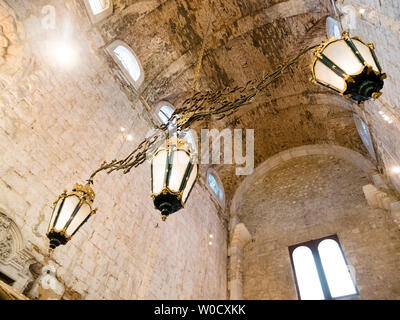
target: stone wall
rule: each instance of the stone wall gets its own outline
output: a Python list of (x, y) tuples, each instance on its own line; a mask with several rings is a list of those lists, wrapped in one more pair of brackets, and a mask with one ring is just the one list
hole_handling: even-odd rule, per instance
[[(48, 244), (45, 234), (52, 210), (51, 205), (65, 188), (69, 190), (76, 181), (82, 183), (101, 162), (125, 156), (139, 143), (150, 128), (149, 118), (137, 96), (115, 79), (109, 67), (110, 59), (104, 51), (101, 37), (90, 23), (81, 1), (26, 1), (0, 1), (0, 141), (0, 210), (20, 228), (27, 247), (39, 262), (43, 263)], [(163, 223), (150, 198), (150, 165), (146, 163), (126, 175), (117, 172), (110, 175), (100, 174), (95, 178), (96, 206), (99, 210), (68, 244), (56, 249), (52, 262), (57, 268), (57, 277), (67, 288), (64, 298), (79, 297), (89, 299), (188, 299), (192, 298), (221, 299), (226, 298), (226, 231), (217, 214), (218, 209), (210, 199), (209, 191), (199, 184), (195, 187), (185, 209), (175, 214)], [(75, 64), (69, 66), (56, 60), (53, 50), (60, 42), (72, 44), (79, 50)], [(44, 28), (42, 23), (47, 11), (42, 11), (45, 5), (55, 6), (57, 28)], [(133, 137), (133, 141), (127, 141), (119, 128), (124, 126)], [(208, 245), (210, 232), (214, 235), (213, 246)]]
[(398, 272), (400, 265), (399, 251), (400, 247), (400, 234), (398, 226), (388, 212), (380, 209), (373, 209), (368, 205), (361, 187), (371, 182), (368, 174), (345, 160), (329, 155), (309, 155), (287, 160), (263, 175), (245, 191), (237, 212), (240, 221), (246, 225), (253, 239), (245, 248), (243, 262), (243, 294), (245, 299), (297, 299), (296, 291), (288, 247), (302, 242), (327, 236), (337, 234), (349, 265), (353, 266), (360, 299), (400, 299), (400, 279)]
[[(400, 80), (399, 76), (400, 68), (400, 3), (396, 1), (364, 0), (337, 0), (338, 7), (342, 13), (342, 18), (343, 28), (348, 29), (352, 35), (360, 36), (364, 41), (371, 42), (375, 45), (376, 52), (384, 72), (386, 72), (388, 77), (382, 90), (383, 94), (378, 100), (366, 102), (364, 118), (370, 125), (378, 151), (380, 163), (383, 171), (387, 175), (388, 179), (396, 190), (400, 192), (400, 174), (392, 172), (393, 167), (399, 166), (400, 160), (400, 149), (399, 130), (400, 119), (399, 115), (400, 109), (400, 98), (399, 94)], [(391, 123), (385, 121), (380, 112), (391, 118)]]

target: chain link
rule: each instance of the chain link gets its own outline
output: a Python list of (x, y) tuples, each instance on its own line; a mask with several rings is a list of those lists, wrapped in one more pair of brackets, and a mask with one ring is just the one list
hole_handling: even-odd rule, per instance
[(237, 86), (231, 89), (230, 87), (220, 90), (195, 91), (191, 97), (182, 102), (182, 106), (176, 109), (166, 124), (159, 125), (154, 128), (157, 132), (149, 137), (145, 138), (125, 159), (119, 160), (114, 159), (110, 162), (103, 162), (101, 166), (91, 174), (90, 178), (87, 180), (88, 184), (93, 184), (93, 180), (96, 174), (102, 171), (106, 171), (110, 173), (114, 171), (121, 170), (126, 174), (146, 161), (150, 149), (155, 150), (155, 143), (159, 140), (161, 131), (168, 135), (169, 128), (174, 126), (176, 131), (185, 130), (195, 123), (207, 119), (214, 115), (218, 121), (235, 113), (242, 107), (249, 104), (257, 95), (257, 94), (265, 89), (273, 82), (280, 78), (290, 66), (294, 64), (305, 54), (319, 45), (303, 48), (295, 57), (290, 59), (271, 73), (264, 76), (259, 80), (250, 80), (243, 86)]

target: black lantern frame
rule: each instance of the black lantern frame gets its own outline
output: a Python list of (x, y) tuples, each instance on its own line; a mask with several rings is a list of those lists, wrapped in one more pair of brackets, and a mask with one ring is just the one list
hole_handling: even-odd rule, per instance
[(72, 190), (72, 192), (67, 194), (66, 190), (61, 194), (56, 202), (54, 202), (54, 207), (48, 228), (48, 230), (46, 234), (50, 241), (50, 248), (53, 249), (60, 245), (65, 245), (86, 222), (90, 217), (96, 213), (97, 209), (92, 209), (92, 205), (95, 197), (95, 194), (90, 186), (88, 185), (75, 184)]
[[(349, 33), (345, 31), (340, 39), (334, 37), (324, 42), (314, 50), (314, 55), (312, 65), (312, 82), (324, 86), (341, 94), (346, 98), (361, 103), (371, 98), (376, 99), (383, 95), (380, 91), (383, 87), (386, 74), (383, 72), (374, 50), (374, 45), (371, 43), (366, 43), (358, 37), (354, 37), (350, 38)], [(349, 74), (344, 71), (342, 66), (333, 61), (324, 54), (324, 51), (331, 45), (339, 41), (344, 42), (361, 65), (361, 68), (356, 72)], [(316, 74), (316, 66), (317, 62), (320, 62), (345, 81), (344, 90), (339, 89), (333, 85), (320, 79)], [(369, 60), (362, 55), (360, 48), (362, 45), (368, 48), (376, 68), (366, 61)], [(357, 41), (362, 44), (357, 47), (353, 40)]]
[[(155, 152), (151, 162), (151, 195), (156, 209), (160, 211), (164, 222), (169, 215), (183, 208), (198, 178), (199, 167), (197, 161), (196, 153), (192, 149), (190, 143), (185, 139), (174, 137), (169, 139)], [(180, 185), (178, 189), (171, 187), (172, 175), (174, 172), (173, 168), (177, 165), (176, 163), (175, 154), (181, 152), (187, 155), (187, 162), (184, 166), (184, 173), (178, 181)], [(161, 156), (166, 159), (161, 160), (165, 163), (159, 168), (155, 168), (154, 162), (156, 158)], [(155, 175), (159, 175), (159, 179), (162, 179), (162, 188), (155, 188)], [(160, 154), (164, 152), (164, 156)]]

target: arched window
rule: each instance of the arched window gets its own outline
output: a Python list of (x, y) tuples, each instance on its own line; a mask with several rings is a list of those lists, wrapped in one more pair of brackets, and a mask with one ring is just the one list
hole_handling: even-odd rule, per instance
[(170, 105), (166, 104), (162, 104), (158, 111), (158, 116), (159, 118), (163, 124), (167, 124), (174, 111), (174, 110)]
[(323, 300), (324, 296), (318, 274), (313, 255), (311, 249), (306, 246), (300, 246), (295, 249), (292, 254), (294, 268), (295, 270), (299, 292), (302, 300)]
[[(163, 124), (167, 124), (169, 119), (170, 119), (174, 111), (174, 109), (172, 105), (167, 102), (162, 101), (158, 103), (157, 111), (157, 115), (160, 120)], [(194, 150), (197, 150), (197, 143), (194, 138), (192, 133), (187, 129), (180, 134), (180, 137), (182, 137), (186, 139), (192, 146)], [(170, 131), (174, 126), (174, 124), (173, 124), (169, 126)]]
[(134, 85), (137, 90), (143, 82), (144, 78), (143, 70), (136, 56), (133, 52), (130, 47), (121, 41), (117, 40), (112, 43), (112, 44), (108, 46), (107, 51), (111, 54), (113, 58), (120, 67), (124, 74), (128, 79), (129, 82)]
[(209, 186), (213, 192), (214, 194), (221, 204), (222, 206), (224, 202), (224, 193), (222, 183), (218, 177), (216, 172), (215, 171), (210, 169), (207, 173), (207, 181)]
[(91, 20), (94, 24), (104, 19), (112, 14), (113, 10), (112, 0), (84, 0), (85, 4)]
[(339, 246), (338, 242), (332, 239), (326, 239), (321, 242), (318, 246), (318, 252), (321, 259), (322, 266), (327, 280), (331, 295), (334, 298), (343, 296), (352, 295), (356, 294), (357, 292), (355, 287), (345, 260), (341, 250)]
[(358, 292), (336, 235), (316, 240), (313, 240), (293, 246), (289, 247), (299, 298), (303, 300), (306, 299), (318, 300), (323, 299), (335, 299), (357, 295)]

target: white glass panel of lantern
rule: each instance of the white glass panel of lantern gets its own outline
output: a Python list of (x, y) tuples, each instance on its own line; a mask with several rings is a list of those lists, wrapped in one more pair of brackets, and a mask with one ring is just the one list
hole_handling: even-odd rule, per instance
[(320, 282), (317, 270), (311, 250), (305, 246), (300, 246), (295, 249), (292, 254), (293, 261), (298, 287), (300, 294), (300, 298), (303, 300), (323, 300), (324, 296)]
[(153, 193), (157, 194), (161, 192), (163, 188), (166, 169), (168, 152), (165, 150), (161, 150), (156, 153), (156, 154), (152, 161), (153, 189)]
[(53, 226), (55, 219), (57, 215), (57, 214), (62, 202), (63, 202), (63, 199), (59, 199), (54, 210), (53, 211), (51, 219), (49, 224), (48, 229), (47, 231), (49, 232)]
[(185, 203), (191, 189), (196, 180), (197, 174), (197, 166), (198, 165), (194, 166), (192, 170), (186, 185), (185, 189), (183, 193), (182, 198), (183, 203)]
[(369, 47), (364, 44), (361, 42), (355, 39), (352, 39), (353, 42), (356, 47), (367, 63), (369, 65), (376, 71), (379, 72), (379, 70), (376, 64), (372, 54)]
[(124, 46), (120, 45), (114, 49), (114, 52), (116, 56), (122, 64), (129, 74), (134, 81), (138, 81), (141, 71), (140, 72), (140, 67), (135, 57), (129, 49)]
[(323, 52), (323, 54), (349, 75), (356, 74), (361, 70), (363, 66), (358, 59), (351, 49), (344, 40), (339, 40), (332, 43), (327, 46)]
[(109, 0), (89, 0), (89, 3), (91, 8), (94, 15), (96, 15), (106, 10), (110, 5)]
[(55, 229), (59, 230), (63, 229), (70, 218), (77, 205), (78, 205), (80, 201), (79, 197), (72, 195), (74, 196), (69, 196), (65, 198), (64, 204), (61, 211), (55, 226)]
[(71, 236), (82, 223), (90, 214), (91, 210), (89, 205), (86, 203), (84, 203), (79, 210), (70, 224), (67, 228), (66, 230), (66, 234), (69, 236)]
[(185, 151), (181, 150), (175, 150), (177, 151), (173, 151), (172, 158), (172, 166), (169, 178), (169, 182), (168, 185), (171, 190), (175, 192), (178, 192), (184, 177), (187, 168), (190, 161), (190, 157)]
[(315, 75), (316, 79), (323, 83), (328, 84), (335, 88), (341, 92), (343, 92), (346, 88), (346, 84), (344, 79), (339, 76), (333, 71), (320, 61), (318, 60), (315, 65), (314, 70)]
[(333, 298), (338, 297), (356, 294), (357, 292), (350, 273), (340, 248), (337, 242), (331, 239), (328, 239), (321, 242), (318, 247), (318, 250), (327, 280), (330, 291)]

